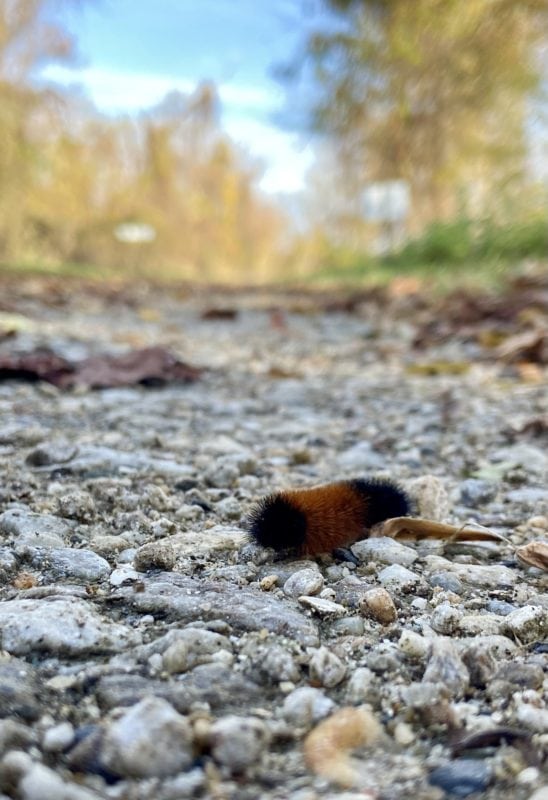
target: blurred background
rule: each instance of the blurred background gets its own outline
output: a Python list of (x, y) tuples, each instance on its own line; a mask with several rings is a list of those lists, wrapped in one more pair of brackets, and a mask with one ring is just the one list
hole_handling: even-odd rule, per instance
[(125, 0), (0, 0), (0, 263), (3, 271), (33, 271), (89, 277), (146, 277), (161, 280), (255, 283), (279, 281), (351, 280), (383, 283), (398, 275), (457, 283), (470, 278), (493, 286), (524, 262), (548, 259), (548, 0), (271, 0), (266, 4), (250, 0), (157, 0), (153, 3)]

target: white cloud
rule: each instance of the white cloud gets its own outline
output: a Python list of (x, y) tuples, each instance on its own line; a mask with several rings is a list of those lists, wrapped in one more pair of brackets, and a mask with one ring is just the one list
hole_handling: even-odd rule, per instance
[[(80, 70), (72, 69), (53, 64), (45, 67), (41, 73), (41, 78), (66, 85), (78, 84), (84, 87), (98, 108), (105, 113), (115, 114), (139, 111), (159, 103), (167, 93), (175, 90), (185, 93), (193, 92), (198, 85), (198, 81), (182, 77), (144, 73), (125, 72), (92, 67)], [(259, 112), (270, 112), (279, 106), (281, 95), (278, 91), (254, 85), (221, 83), (217, 88), (221, 100), (225, 106)]]
[(303, 190), (305, 175), (314, 158), (312, 145), (300, 143), (298, 136), (279, 129), (265, 122), (227, 113), (224, 125), (226, 131), (233, 140), (263, 162), (265, 170), (259, 185), (263, 190), (270, 193), (289, 193)]
[[(275, 88), (234, 83), (221, 83), (217, 88), (222, 103), (224, 127), (230, 137), (253, 157), (261, 160), (266, 167), (259, 186), (267, 193), (298, 192), (303, 188), (305, 174), (313, 159), (313, 154), (311, 145), (301, 146), (297, 136), (282, 130), (267, 121), (268, 114), (280, 108), (283, 98), (281, 91)], [(106, 114), (134, 113), (158, 104), (169, 92), (176, 90), (185, 93), (193, 92), (199, 83), (195, 80), (173, 76), (123, 72), (93, 67), (81, 70), (74, 70), (56, 65), (49, 65), (41, 73), (41, 78), (68, 86), (76, 84), (82, 86), (100, 111)]]
[[(232, 83), (220, 83), (217, 87), (222, 104), (224, 128), (234, 141), (264, 163), (265, 171), (260, 183), (261, 188), (267, 193), (296, 192), (303, 188), (305, 174), (313, 159), (312, 147), (308, 145), (303, 147), (295, 135), (280, 129), (264, 119), (271, 113), (280, 108), (283, 98), (282, 91), (274, 87)], [(56, 65), (49, 65), (40, 73), (43, 79), (66, 85), (81, 84), (99, 110), (107, 114), (134, 113), (156, 105), (170, 92), (176, 90), (186, 93), (192, 92), (197, 86), (197, 81), (188, 78), (165, 75), (131, 73), (92, 67), (80, 70), (74, 70)]]

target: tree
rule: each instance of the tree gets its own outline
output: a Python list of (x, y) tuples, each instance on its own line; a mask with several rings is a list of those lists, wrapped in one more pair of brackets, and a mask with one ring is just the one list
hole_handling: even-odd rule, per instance
[(314, 64), (320, 99), (315, 110), (315, 125), (335, 137), (341, 158), (350, 164), (362, 182), (403, 178), (411, 184), (415, 225), (419, 227), (432, 219), (455, 214), (463, 186), (472, 182), (479, 187), (521, 178), (524, 168), (526, 103), (539, 85), (538, 47), (547, 40), (548, 0), (383, 0), (326, 0), (327, 6), (336, 13), (337, 26), (311, 35), (306, 49)]
[(33, 88), (31, 79), (34, 68), (46, 61), (69, 58), (73, 50), (72, 40), (60, 27), (47, 19), (48, 0), (0, 0), (0, 258), (5, 260), (19, 256), (26, 237), (25, 218), (25, 205), (40, 159), (40, 150), (33, 137), (33, 125), (37, 115), (50, 101), (50, 94)]

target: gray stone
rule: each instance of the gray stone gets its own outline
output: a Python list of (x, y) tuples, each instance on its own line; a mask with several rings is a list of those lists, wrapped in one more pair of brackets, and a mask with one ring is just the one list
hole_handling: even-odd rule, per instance
[(14, 719), (0, 719), (0, 757), (9, 750), (21, 748), (26, 748), (36, 742), (36, 733), (32, 728)]
[[(152, 457), (145, 453), (131, 452), (125, 452), (100, 445), (87, 445), (80, 446), (76, 455), (67, 462), (63, 462), (64, 468), (72, 474), (87, 477), (112, 476), (120, 473), (145, 471), (149, 474), (155, 474), (175, 478), (185, 478), (191, 476), (193, 471), (188, 465), (179, 463), (173, 460)], [(37, 467), (38, 471), (52, 472), (59, 467), (57, 463)]]
[(335, 703), (331, 699), (326, 696), (322, 690), (311, 687), (299, 687), (290, 693), (285, 699), (283, 704), (282, 713), (287, 722), (296, 727), (309, 727), (316, 723), (331, 713), (335, 707)]
[(339, 684), (344, 678), (346, 674), (346, 667), (339, 658), (326, 647), (321, 647), (315, 651), (310, 660), (309, 665), (309, 672), (311, 681), (324, 687), (331, 688)]
[(60, 656), (80, 656), (90, 653), (104, 653), (120, 651), (127, 647), (138, 643), (140, 637), (136, 632), (126, 626), (108, 621), (99, 615), (91, 604), (79, 599), (54, 598), (41, 600), (27, 599), (7, 601), (0, 605), (0, 631), (2, 635), (2, 645), (5, 650), (16, 655), (23, 655), (34, 652), (45, 652)]
[(440, 571), (444, 571), (456, 575), (465, 586), (474, 586), (486, 588), (497, 588), (512, 587), (517, 582), (519, 575), (516, 571), (501, 565), (488, 565), (462, 564), (454, 562), (439, 556), (425, 556), (426, 571), (431, 574)]
[(432, 641), (431, 652), (422, 680), (426, 683), (441, 684), (454, 696), (461, 697), (468, 687), (470, 678), (468, 670), (461, 659), (455, 646), (450, 639), (443, 637), (438, 637)]
[(214, 709), (236, 710), (241, 708), (243, 697), (247, 703), (257, 703), (263, 695), (261, 688), (257, 683), (227, 667), (217, 663), (206, 663), (169, 681), (154, 680), (133, 674), (120, 674), (106, 675), (99, 680), (96, 691), (99, 704), (105, 708), (131, 705), (150, 695), (166, 699), (181, 713), (187, 713), (195, 703), (206, 703)]
[(324, 585), (324, 580), (321, 572), (317, 569), (302, 569), (292, 574), (286, 581), (283, 587), (284, 593), (290, 597), (296, 599), (302, 595), (314, 595), (319, 593), (322, 589)]
[(69, 461), (76, 456), (78, 449), (75, 444), (64, 440), (58, 440), (56, 441), (49, 441), (43, 442), (30, 451), (26, 458), (26, 463), (34, 467), (41, 467), (56, 464), (60, 464)]
[(486, 608), (488, 612), (502, 616), (506, 616), (516, 609), (516, 606), (508, 602), (500, 600), (494, 599), (488, 602)]
[(44, 733), (42, 741), (43, 748), (46, 752), (57, 753), (62, 752), (68, 748), (72, 743), (74, 739), (74, 728), (70, 722), (63, 722), (47, 729)]
[(255, 630), (264, 628), (272, 632), (292, 638), (306, 646), (316, 646), (318, 642), (317, 624), (298, 611), (291, 605), (257, 589), (241, 589), (235, 593), (231, 585), (222, 581), (216, 582), (199, 580), (173, 573), (162, 574), (144, 579), (143, 591), (136, 593), (122, 586), (118, 593), (131, 601), (133, 607), (142, 613), (167, 614), (183, 623), (195, 620), (223, 619), (237, 630)]
[(175, 567), (176, 557), (173, 547), (170, 542), (159, 541), (147, 543), (137, 549), (134, 559), (134, 565), (136, 570), (142, 572), (152, 569), (171, 570)]
[(16, 551), (20, 552), (30, 547), (53, 548), (62, 547), (74, 528), (75, 523), (69, 522), (59, 517), (47, 514), (38, 514), (33, 512), (15, 509), (6, 511), (0, 515), (0, 534), (14, 536)]
[(513, 490), (507, 493), (506, 498), (509, 502), (523, 505), (535, 508), (541, 503), (548, 503), (548, 490), (545, 489), (525, 487), (523, 488)]
[(34, 551), (31, 557), (31, 563), (34, 568), (48, 572), (54, 581), (65, 578), (89, 582), (95, 582), (105, 579), (111, 573), (111, 567), (105, 559), (90, 550), (70, 548), (53, 548), (46, 550), (40, 548)]
[(221, 718), (212, 724), (211, 731), (211, 750), (213, 757), (216, 761), (234, 772), (239, 772), (258, 761), (269, 742), (269, 733), (264, 723), (255, 717), (234, 715)]
[(382, 455), (374, 451), (370, 443), (362, 441), (342, 452), (337, 458), (337, 462), (339, 467), (349, 471), (354, 471), (358, 473), (373, 470), (383, 469), (385, 465), (385, 461)]
[(107, 769), (115, 775), (133, 778), (162, 777), (173, 775), (188, 768), (193, 759), (191, 726), (187, 719), (179, 714), (169, 703), (159, 697), (149, 697), (140, 701), (109, 726), (105, 734), (102, 746), (101, 760)]
[(488, 613), (482, 613), (480, 614), (464, 614), (461, 618), (458, 626), (460, 633), (469, 636), (482, 636), (495, 635), (501, 633), (502, 621), (497, 615)]
[(303, 606), (311, 610), (320, 617), (332, 617), (341, 616), (347, 613), (347, 609), (343, 606), (328, 599), (320, 597), (314, 597), (302, 596), (298, 598), (298, 602)]
[(460, 483), (460, 499), (463, 504), (470, 508), (476, 508), (486, 504), (495, 499), (497, 492), (497, 488), (496, 484), (480, 479), (470, 478)]
[(400, 565), (395, 564), (385, 568), (379, 573), (378, 577), (380, 581), (386, 588), (395, 592), (400, 592), (407, 593), (413, 591), (421, 581), (421, 577), (415, 573)]
[(524, 443), (517, 443), (504, 448), (501, 448), (494, 453), (494, 461), (501, 462), (507, 464), (511, 467), (523, 467), (527, 472), (543, 478), (548, 472), (548, 455), (540, 448), (530, 444)]
[(441, 788), (450, 795), (461, 798), (467, 797), (472, 794), (486, 791), (492, 779), (492, 767), (488, 762), (475, 759), (460, 758), (434, 769), (429, 776), (429, 783)]
[(346, 687), (346, 695), (349, 703), (356, 705), (366, 702), (370, 699), (372, 687), (374, 686), (375, 676), (372, 670), (366, 667), (359, 667), (352, 671), (350, 678)]
[(76, 490), (63, 494), (57, 498), (57, 505), (59, 513), (63, 516), (80, 521), (85, 523), (93, 520), (96, 512), (95, 505), (93, 498), (86, 492)]
[(55, 772), (46, 766), (35, 763), (22, 778), (18, 787), (19, 797), (23, 800), (99, 800), (100, 795), (93, 791), (80, 786), (76, 783), (65, 781)]
[(334, 620), (331, 624), (331, 630), (335, 635), (346, 636), (362, 636), (364, 632), (364, 620), (358, 616), (347, 616)]
[(447, 602), (443, 602), (435, 608), (430, 620), (430, 624), (433, 630), (444, 635), (450, 635), (458, 631), (460, 625), (462, 614), (457, 608)]
[(543, 639), (548, 633), (548, 611), (540, 606), (527, 605), (510, 613), (504, 618), (503, 623), (505, 630), (516, 637), (521, 642), (528, 643)]
[(442, 481), (437, 477), (433, 475), (424, 475), (414, 479), (410, 480), (405, 483), (405, 489), (414, 501), (417, 510), (418, 516), (431, 520), (438, 521), (444, 521), (449, 513), (449, 499), (447, 491)]
[(458, 577), (458, 576), (450, 572), (441, 571), (443, 572), (435, 572), (430, 575), (427, 582), (433, 587), (439, 587), (445, 590), (458, 594), (463, 594), (464, 588), (462, 581)]
[(494, 680), (507, 682), (514, 685), (515, 688), (528, 689), (541, 689), (545, 677), (543, 667), (539, 664), (531, 664), (519, 662), (507, 662), (499, 666), (494, 676)]
[[(137, 647), (134, 651), (135, 657), (140, 661), (147, 662), (154, 654), (161, 654), (167, 671), (171, 673), (180, 673), (188, 671), (201, 664), (209, 663), (216, 660), (219, 655), (231, 650), (231, 643), (227, 637), (215, 632), (201, 628), (189, 627), (181, 630), (172, 630), (148, 644)], [(225, 661), (224, 655), (220, 660)]]
[(393, 539), (386, 537), (379, 537), (377, 538), (371, 538), (360, 541), (352, 545), (352, 550), (362, 562), (374, 561), (384, 564), (399, 564), (407, 567), (414, 563), (418, 557), (417, 552), (412, 548), (403, 545)]
[(20, 659), (0, 656), (0, 716), (7, 717), (11, 716), (26, 720), (34, 720), (40, 715), (40, 690), (38, 678), (34, 667)]
[(398, 644), (399, 648), (404, 655), (413, 660), (421, 661), (425, 659), (429, 652), (430, 646), (429, 641), (419, 634), (410, 630), (406, 629), (402, 631)]

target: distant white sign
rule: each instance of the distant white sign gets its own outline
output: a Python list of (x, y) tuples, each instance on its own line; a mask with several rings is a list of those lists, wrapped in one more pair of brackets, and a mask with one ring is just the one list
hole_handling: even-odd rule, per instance
[(146, 243), (154, 241), (156, 237), (156, 231), (154, 227), (145, 223), (124, 223), (117, 226), (114, 230), (114, 235), (117, 240), (121, 242), (133, 244)]
[(389, 222), (396, 223), (404, 220), (408, 213), (410, 205), (410, 195), (409, 184), (402, 180), (371, 183), (364, 191), (362, 198), (364, 213), (367, 220), (371, 222)]

